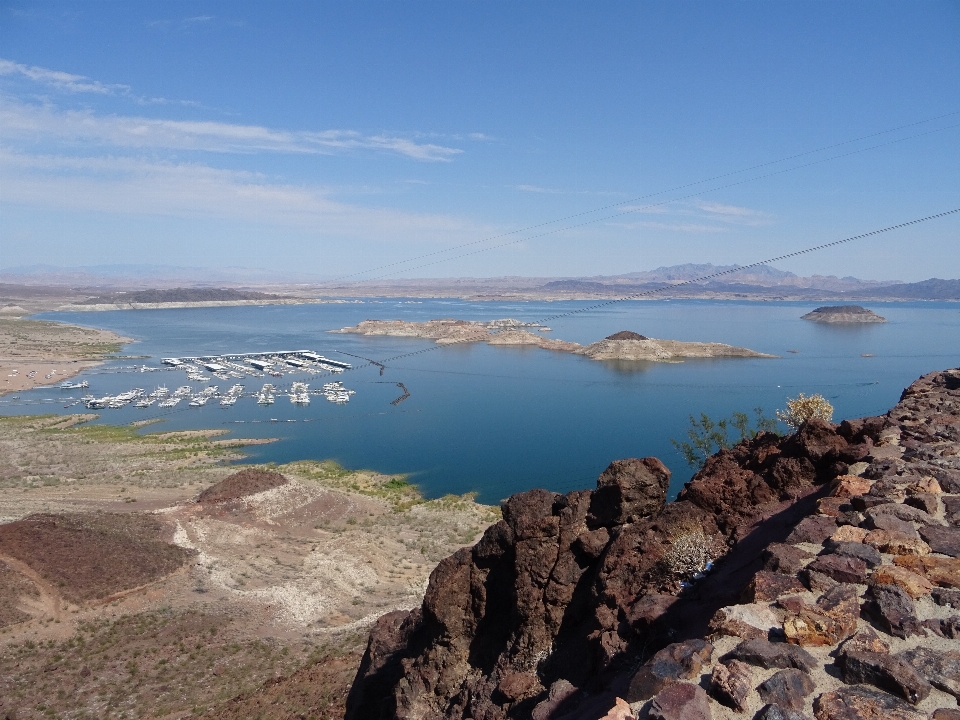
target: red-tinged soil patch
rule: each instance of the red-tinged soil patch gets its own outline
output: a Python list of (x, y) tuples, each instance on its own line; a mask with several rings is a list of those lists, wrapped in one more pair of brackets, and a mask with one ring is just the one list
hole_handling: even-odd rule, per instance
[(265, 491), (287, 484), (287, 479), (280, 473), (253, 468), (249, 468), (231, 475), (200, 493), (197, 501), (202, 504), (209, 504), (227, 502)]
[(187, 717), (193, 709), (199, 712), (248, 694), (273, 678), (290, 676), (310, 658), (308, 647), (256, 635), (256, 616), (235, 605), (226, 608), (199, 605), (193, 609), (151, 611), (108, 620), (80, 623), (75, 633), (60, 640), (28, 640), (0, 648), (0, 718), (39, 719), (44, 717), (125, 719)]
[(194, 553), (161, 540), (164, 527), (156, 517), (141, 514), (79, 513), (66, 515), (38, 514), (0, 526), (0, 555), (20, 561), (57, 589), (64, 598), (73, 602), (86, 602), (149, 583), (167, 575), (181, 566)]
[(30, 615), (20, 609), (21, 600), (24, 596), (31, 597), (39, 596), (34, 584), (17, 572), (6, 563), (0, 560), (0, 627), (4, 627), (30, 619)]
[(317, 720), (340, 720), (344, 717), (346, 697), (358, 668), (361, 656), (358, 652), (339, 656), (321, 658), (314, 663), (302, 668), (289, 677), (273, 679), (251, 693), (233, 699), (211, 710), (201, 717), (205, 720), (247, 720), (260, 717), (276, 720), (298, 720), (302, 718), (313, 718)]

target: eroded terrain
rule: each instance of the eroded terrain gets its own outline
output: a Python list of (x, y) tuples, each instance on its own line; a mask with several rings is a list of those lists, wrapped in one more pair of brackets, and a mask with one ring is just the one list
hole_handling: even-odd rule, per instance
[[(473, 540), (497, 517), (497, 511), (466, 496), (425, 501), (403, 478), (341, 468), (333, 463), (302, 462), (240, 473), (224, 463), (241, 457), (243, 440), (219, 438), (217, 431), (139, 434), (134, 428), (88, 424), (91, 416), (0, 417), (0, 561), (0, 714), (15, 712), (17, 717), (180, 717), (208, 713), (210, 717), (235, 717), (265, 701), (286, 709), (269, 717), (342, 717), (344, 695), (355, 670), (364, 637), (375, 618), (389, 611), (419, 605), (430, 572), (440, 559)], [(277, 678), (286, 678), (282, 700), (270, 694)]]

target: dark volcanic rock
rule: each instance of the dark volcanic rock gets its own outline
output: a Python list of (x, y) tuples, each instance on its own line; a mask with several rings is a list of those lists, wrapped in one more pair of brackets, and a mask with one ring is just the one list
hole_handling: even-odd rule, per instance
[(925, 714), (915, 710), (907, 703), (892, 695), (865, 685), (857, 685), (839, 689), (835, 691), (822, 694), (814, 701), (814, 713), (817, 720), (891, 720), (926, 720)]
[(939, 502), (937, 496), (931, 493), (922, 492), (916, 493), (905, 499), (905, 504), (919, 509), (931, 515), (936, 514), (939, 509)]
[[(854, 582), (863, 583), (867, 565), (877, 565), (875, 550), (895, 556), (892, 564), (876, 566), (863, 609), (879, 626), (903, 637), (912, 632), (956, 633), (951, 618), (920, 627), (910, 597), (894, 585), (903, 585), (922, 597), (931, 589), (924, 584), (960, 587), (960, 559), (934, 553), (915, 531), (940, 532), (940, 516), (956, 527), (960, 520), (960, 470), (960, 371), (926, 375), (905, 390), (899, 404), (883, 417), (832, 424), (811, 421), (789, 438), (763, 433), (711, 457), (671, 504), (663, 503), (670, 476), (655, 459), (617, 461), (601, 476), (596, 490), (557, 494), (538, 489), (511, 497), (503, 506), (503, 520), (490, 527), (476, 546), (460, 550), (436, 566), (420, 609), (386, 616), (376, 624), (348, 701), (346, 720), (558, 720), (601, 716), (635, 682), (642, 685), (637, 662), (668, 644), (705, 637), (709, 620), (723, 608), (732, 619), (739, 600), (753, 600), (737, 612), (769, 615), (761, 624), (771, 637), (785, 637), (788, 620), (796, 625), (793, 637), (838, 642), (857, 630), (858, 611)], [(868, 686), (852, 686), (821, 696), (816, 703), (818, 720), (905, 720), (919, 717), (905, 702)], [(694, 683), (708, 666), (693, 651), (686, 670), (683, 655), (671, 658), (680, 668), (650, 702), (651, 719), (708, 720), (711, 711), (705, 692)], [(723, 658), (728, 676), (716, 679), (737, 697), (728, 671), (745, 663), (767, 668), (809, 670), (818, 662), (799, 646), (760, 638), (744, 642)], [(883, 643), (864, 634), (843, 646), (851, 675), (886, 677), (901, 665), (854, 667), (856, 656), (883, 649)], [(705, 577), (695, 575), (702, 563), (685, 565), (678, 552), (688, 540), (704, 549), (714, 564)], [(838, 493), (864, 493), (851, 498), (849, 504), (824, 501), (821, 508), (837, 517), (813, 516), (836, 477), (855, 473)], [(802, 715), (784, 706), (797, 700), (779, 697), (759, 714), (766, 720), (801, 720)], [(906, 664), (925, 674), (927, 665), (949, 678), (952, 659), (925, 657)], [(846, 527), (817, 559), (792, 544), (823, 545), (840, 527)], [(792, 579), (798, 577), (822, 596), (811, 605)], [(671, 675), (648, 667), (642, 677), (655, 685)], [(773, 700), (783, 674), (767, 688)], [(813, 622), (802, 633), (794, 619)], [(774, 598), (783, 609), (766, 607)]]
[(913, 704), (917, 704), (928, 696), (932, 688), (930, 684), (908, 663), (898, 657), (883, 653), (851, 651), (842, 653), (836, 662), (841, 667), (843, 680), (850, 684), (871, 684), (895, 694)]
[(664, 505), (670, 478), (670, 471), (657, 458), (615, 460), (599, 477), (596, 491), (592, 495), (586, 522), (590, 528), (613, 526), (633, 522), (659, 511)]
[(939, 651), (928, 648), (920, 647), (899, 653), (895, 656), (913, 668), (935, 687), (952, 695), (960, 702), (960, 651)]
[(785, 643), (776, 643), (761, 639), (751, 639), (741, 643), (723, 657), (722, 661), (735, 659), (767, 669), (780, 668), (793, 668), (809, 672), (817, 665), (817, 661), (811, 654), (799, 647)]
[(954, 708), (939, 708), (932, 713), (932, 720), (960, 720), (960, 709)]
[(708, 697), (705, 692), (700, 686), (687, 683), (676, 683), (662, 690), (653, 700), (650, 707), (648, 717), (652, 720), (711, 720), (711, 714)]
[(794, 575), (784, 575), (779, 573), (763, 570), (756, 573), (751, 581), (743, 597), (744, 602), (750, 603), (772, 601), (784, 595), (803, 591), (804, 587)]
[(842, 643), (838, 649), (838, 655), (847, 652), (861, 652), (884, 653), (888, 652), (890, 648), (888, 643), (879, 637), (873, 629), (869, 627), (864, 627), (851, 637)]
[(798, 711), (775, 704), (767, 704), (755, 715), (753, 720), (810, 720), (806, 715)]
[(871, 546), (856, 542), (841, 542), (827, 541), (827, 552), (843, 557), (850, 557), (862, 560), (869, 568), (873, 568), (881, 564), (882, 560), (881, 556), (877, 549)]
[(814, 516), (803, 519), (786, 539), (786, 543), (791, 544), (806, 542), (806, 543), (821, 544), (831, 536), (837, 530), (837, 524), (834, 518), (827, 517)]
[(931, 596), (938, 605), (951, 607), (960, 610), (960, 590), (941, 588), (934, 588), (931, 592)]
[(685, 642), (672, 644), (657, 653), (640, 668), (631, 679), (625, 699), (629, 702), (643, 701), (652, 697), (668, 685), (683, 680), (690, 680), (699, 677), (704, 664), (710, 661), (714, 647), (702, 640), (691, 640)]
[(798, 711), (803, 709), (806, 697), (812, 693), (816, 686), (808, 674), (796, 669), (790, 668), (779, 671), (758, 686), (757, 690), (763, 702)]
[(794, 575), (801, 570), (807, 560), (815, 555), (793, 545), (782, 543), (771, 543), (763, 552), (764, 569), (788, 575)]
[(740, 712), (745, 711), (747, 699), (752, 689), (752, 671), (749, 665), (737, 660), (730, 660), (725, 663), (718, 663), (714, 666), (710, 682), (710, 692), (719, 702)]
[(808, 570), (821, 573), (840, 583), (865, 583), (867, 566), (863, 560), (852, 557), (843, 557), (836, 555), (819, 556), (807, 566)]
[(885, 632), (900, 638), (905, 638), (918, 632), (918, 622), (915, 616), (915, 607), (913, 599), (900, 587), (896, 585), (873, 585), (868, 588), (863, 608), (865, 612), (871, 616)]
[(920, 527), (919, 533), (922, 538), (930, 547), (933, 552), (939, 553), (956, 558), (960, 558), (960, 528), (952, 527), (930, 526)]

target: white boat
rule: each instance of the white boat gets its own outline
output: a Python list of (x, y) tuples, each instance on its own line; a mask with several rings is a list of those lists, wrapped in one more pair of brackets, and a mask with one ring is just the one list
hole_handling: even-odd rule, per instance
[(237, 396), (229, 395), (224, 397), (220, 401), (220, 406), (231, 406), (235, 404), (237, 400)]
[(167, 408), (174, 407), (181, 401), (181, 397), (174, 396), (167, 399), (161, 401), (158, 405), (159, 408)]
[(89, 387), (89, 382), (85, 380), (81, 382), (66, 382), (62, 383), (59, 387), (61, 389), (80, 389)]
[(192, 398), (189, 404), (192, 407), (199, 407), (204, 405), (210, 400), (210, 396), (203, 395), (199, 395)]
[(140, 408), (145, 408), (149, 407), (155, 403), (157, 399), (151, 398), (147, 398), (139, 401), (134, 404), (135, 407)]

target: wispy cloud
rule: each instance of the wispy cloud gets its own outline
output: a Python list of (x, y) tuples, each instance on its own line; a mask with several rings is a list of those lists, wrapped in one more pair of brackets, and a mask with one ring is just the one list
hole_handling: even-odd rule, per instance
[(0, 75), (18, 75), (56, 89), (73, 93), (94, 93), (104, 95), (120, 93), (125, 94), (130, 92), (130, 86), (119, 84), (105, 84), (85, 76), (68, 73), (35, 66), (29, 66), (4, 59), (0, 59)]
[(302, 154), (331, 154), (337, 152), (361, 150), (390, 152), (423, 161), (444, 162), (460, 154), (462, 150), (385, 134), (367, 135), (350, 130), (298, 131), (275, 130), (261, 126), (205, 121), (169, 120), (117, 115), (99, 115), (87, 110), (61, 110), (50, 105), (39, 106), (3, 99), (0, 103), (0, 120), (7, 138), (43, 138), (60, 142), (104, 145), (125, 148), (155, 148), (240, 153), (268, 152)]
[(692, 222), (675, 222), (640, 221), (631, 223), (621, 222), (608, 223), (612, 226), (630, 230), (634, 230), (642, 228), (667, 230), (677, 232), (702, 234), (705, 233), (720, 233), (728, 231), (726, 227)]
[(57, 210), (89, 211), (123, 215), (152, 215), (182, 217), (211, 217), (232, 221), (295, 228), (327, 235), (391, 242), (446, 243), (461, 241), (465, 236), (491, 232), (495, 229), (478, 225), (469, 220), (448, 215), (411, 212), (389, 208), (357, 205), (338, 201), (330, 189), (276, 182), (262, 174), (220, 169), (196, 163), (164, 163), (131, 158), (81, 158), (52, 155), (33, 156), (0, 149), (0, 172), (11, 180), (4, 189), (3, 202)]
[(772, 219), (767, 213), (743, 207), (729, 205), (713, 202), (698, 202), (695, 207), (720, 221), (748, 225), (769, 225)]

